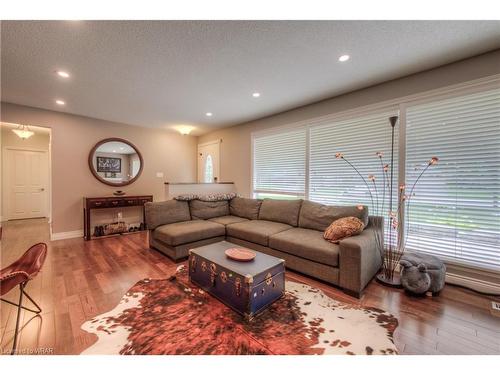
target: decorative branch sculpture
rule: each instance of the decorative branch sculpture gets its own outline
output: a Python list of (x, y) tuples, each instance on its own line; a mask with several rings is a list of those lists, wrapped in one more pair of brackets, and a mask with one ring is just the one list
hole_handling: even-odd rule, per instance
[[(438, 163), (438, 158), (434, 156), (430, 159), (420, 173), (407, 194), (407, 190), (404, 184), (399, 186), (398, 193), (398, 200), (397, 209), (393, 211), (393, 170), (394, 148), (394, 128), (398, 118), (395, 116), (389, 119), (392, 129), (391, 161), (390, 164), (385, 164), (383, 158), (383, 153), (377, 151), (375, 155), (379, 158), (383, 178), (381, 189), (377, 187), (376, 177), (372, 174), (368, 175), (368, 181), (370, 181), (372, 186), (367, 181), (356, 167), (340, 152), (336, 153), (335, 157), (344, 161), (360, 176), (368, 191), (371, 203), (372, 211), (375, 216), (381, 216), (389, 222), (389, 228), (383, 235), (386, 239), (384, 248), (382, 238), (378, 231), (374, 231), (376, 242), (383, 260), (383, 266), (382, 271), (376, 278), (384, 284), (395, 286), (399, 285), (399, 281), (395, 277), (395, 272), (402, 256), (405, 250), (408, 236), (409, 220), (409, 216), (411, 205), (411, 198), (415, 195), (414, 191), (417, 184), (428, 168)], [(388, 196), (389, 200), (388, 206), (389, 210), (385, 213), (386, 193), (387, 188), (389, 192)], [(400, 221), (406, 223), (406, 230), (400, 231)], [(381, 191), (383, 196), (378, 195)], [(393, 237), (397, 235), (397, 240)]]

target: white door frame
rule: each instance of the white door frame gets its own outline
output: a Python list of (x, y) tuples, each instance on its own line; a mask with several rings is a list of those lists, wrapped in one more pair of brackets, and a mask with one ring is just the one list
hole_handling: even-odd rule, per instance
[(217, 144), (219, 149), (218, 166), (218, 173), (219, 171), (218, 182), (222, 181), (221, 180), (221, 168), (220, 170), (221, 162), (221, 149), (220, 144), (222, 143), (222, 139), (218, 139), (206, 142), (197, 144), (197, 162), (196, 179), (198, 183), (199, 176), (198, 175), (200, 166), (198, 165), (199, 161), (199, 151), (200, 147), (208, 146), (210, 145)]
[(9, 216), (9, 203), (7, 187), (8, 187), (9, 179), (8, 173), (3, 172), (7, 170), (7, 160), (6, 155), (8, 150), (18, 151), (22, 151), (41, 152), (47, 154), (47, 161), (48, 165), (47, 168), (48, 172), (47, 181), (47, 193), (46, 198), (48, 221), (50, 224), (52, 221), (52, 189), (51, 156), (51, 145), (49, 140), (49, 149), (47, 150), (26, 147), (6, 146), (2, 147), (2, 173), (5, 173), (2, 177), (2, 206), (3, 216), (2, 220), (6, 221), (11, 219)]

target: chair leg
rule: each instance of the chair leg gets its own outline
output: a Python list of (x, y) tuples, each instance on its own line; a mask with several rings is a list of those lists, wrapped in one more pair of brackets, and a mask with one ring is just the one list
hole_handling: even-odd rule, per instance
[[(42, 311), (41, 307), (39, 306), (25, 290), (26, 283), (22, 283), (20, 286), (20, 290), (19, 303), (17, 304), (13, 302), (0, 298), (0, 300), (7, 303), (17, 307), (17, 311), (16, 326), (15, 330), (13, 346), (11, 351), (11, 355), (15, 354), (17, 343), (18, 335), (21, 309), (23, 309), (33, 313), (37, 315), (41, 313)], [(36, 308), (36, 310), (26, 307), (22, 305), (23, 296), (26, 296)]]
[(19, 326), (21, 309), (22, 304), (22, 300), (24, 292), (24, 284), (20, 284), (20, 292), (18, 308), (17, 314), (15, 331), (13, 343), (13, 346), (10, 354), (14, 356), (17, 347), (17, 343)]
[(23, 306), (5, 299), (1, 298), (0, 299), (0, 300), (4, 302), (25, 310), (26, 310), (35, 314), (39, 314), (43, 311), (42, 310), (39, 305), (35, 302), (23, 288), (23, 290), (22, 294), (26, 296), (32, 303), (36, 308), (36, 310)]
[(21, 306), (22, 308), (32, 312), (36, 314), (40, 314), (42, 311), (41, 307), (40, 307), (24, 289), (23, 287), (23, 293), (31, 302), (37, 309), (38, 310), (34, 310), (24, 307), (25, 306)]

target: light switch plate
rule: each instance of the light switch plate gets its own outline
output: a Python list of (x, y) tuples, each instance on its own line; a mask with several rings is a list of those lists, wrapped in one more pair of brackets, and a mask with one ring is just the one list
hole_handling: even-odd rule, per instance
[(162, 172), (157, 172), (156, 175), (157, 178), (163, 178), (164, 177), (164, 173)]

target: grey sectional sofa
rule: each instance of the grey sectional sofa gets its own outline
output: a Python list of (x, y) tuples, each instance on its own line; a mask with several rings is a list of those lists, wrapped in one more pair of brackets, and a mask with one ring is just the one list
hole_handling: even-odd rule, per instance
[[(376, 245), (375, 231), (378, 231), (379, 238), (383, 240), (383, 218), (370, 216), (366, 207), (360, 209), (355, 206), (327, 206), (305, 200), (276, 200), (268, 199), (260, 200), (236, 197), (228, 201), (207, 202), (198, 200), (184, 201), (171, 200), (162, 202), (146, 203), (145, 210), (148, 229), (150, 246), (162, 252), (177, 262), (188, 257), (188, 249), (224, 240), (284, 259), (288, 268), (341, 287), (346, 293), (359, 297), (367, 284), (382, 266), (382, 259), (379, 249)], [(342, 240), (336, 245), (323, 239), (323, 232), (334, 220), (347, 216), (355, 216), (366, 222), (365, 230), (359, 235)]]

